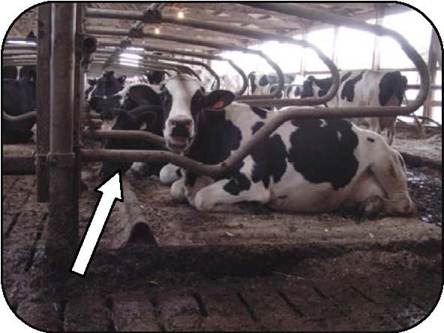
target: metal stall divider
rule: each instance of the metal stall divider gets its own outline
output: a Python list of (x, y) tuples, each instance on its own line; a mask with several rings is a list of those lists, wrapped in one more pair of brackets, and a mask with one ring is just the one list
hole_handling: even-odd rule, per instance
[(49, 150), (50, 141), (49, 128), (50, 107), (49, 103), (50, 99), (50, 50), (51, 26), (51, 4), (42, 4), (38, 9), (38, 32), (37, 55), (37, 107), (38, 111), (37, 115), (36, 166), (37, 188), (37, 202), (47, 202), (49, 199), (49, 174), (47, 161), (47, 157)]
[(74, 146), (78, 144), (74, 142), (74, 84), (76, 32), (76, 5), (64, 3), (53, 3), (52, 8), (52, 20), (50, 70), (51, 74), (50, 95), (50, 146), (48, 160), (50, 174), (49, 189), (49, 210), (46, 241), (47, 269), (47, 276), (48, 288), (56, 299), (62, 291), (70, 270), (70, 265), (74, 257), (78, 242), (78, 222), (76, 210), (78, 198), (73, 185), (73, 181), (77, 176), (75, 159)]
[[(284, 122), (292, 119), (327, 118), (339, 118), (373, 116), (392, 116), (412, 113), (422, 104), (426, 96), (430, 84), (426, 65), (414, 48), (400, 35), (388, 29), (363, 23), (352, 19), (349, 25), (383, 35), (389, 35), (399, 42), (407, 55), (413, 62), (417, 68), (421, 78), (421, 88), (415, 101), (407, 107), (373, 107), (329, 108), (328, 110), (316, 108), (288, 108), (275, 114), (244, 146), (233, 154), (225, 161), (217, 165), (206, 165), (168, 152), (140, 151), (99, 151), (83, 150), (82, 154), (89, 160), (105, 159), (112, 160), (156, 161), (161, 160), (170, 162), (198, 173), (213, 176), (224, 173), (245, 157), (255, 145), (268, 136)], [(188, 21), (187, 23), (195, 27), (210, 29), (249, 36), (255, 38), (272, 38), (278, 40), (282, 40), (281, 36), (247, 29), (227, 28), (212, 24)], [(243, 101), (253, 105), (310, 105), (321, 104), (334, 96), (330, 96), (320, 103), (322, 99), (302, 100), (259, 100), (249, 99)], [(206, 41), (199, 41), (171, 36), (161, 36), (143, 33), (136, 37), (145, 37), (198, 45), (220, 49), (222, 45)], [(107, 17), (112, 16), (122, 18), (128, 17), (121, 11), (95, 10), (93, 16)], [(121, 35), (122, 32), (108, 29), (90, 28), (91, 33), (114, 35)], [(339, 76), (336, 68), (329, 59), (325, 58), (322, 53), (317, 53), (332, 70), (334, 81), (339, 80)], [(327, 13), (317, 13), (316, 18), (322, 20), (325, 14), (326, 21), (337, 23), (340, 17)], [(310, 47), (308, 43), (299, 40), (298, 44)], [(139, 13), (133, 14), (130, 18), (140, 17)], [(228, 49), (237, 49), (229, 45), (223, 45)], [(336, 94), (337, 87), (328, 93)], [(86, 14), (92, 16), (92, 10)], [(289, 41), (284, 37), (285, 42)]]
[[(242, 47), (228, 44), (223, 44), (205, 40), (199, 40), (167, 35), (159, 35), (139, 32), (141, 33), (134, 34), (130, 37), (137, 38), (147, 38), (172, 41), (179, 43), (197, 45), (210, 48), (222, 50), (230, 50), (248, 53), (256, 55), (264, 59), (275, 72), (278, 78), (278, 86), (282, 88), (284, 84), (284, 79), (282, 71), (279, 66), (266, 55), (260, 51)], [(113, 29), (94, 27), (87, 27), (88, 33), (100, 35), (121, 36), (125, 36), (127, 32), (123, 29)], [(251, 95), (249, 98), (255, 98), (262, 99), (266, 97), (275, 97), (279, 94), (279, 90), (273, 94), (258, 96)]]
[[(225, 25), (210, 23), (187, 19), (179, 19), (172, 17), (164, 17), (159, 13), (155, 15), (155, 19), (151, 19), (151, 14), (128, 11), (101, 9), (91, 9), (87, 8), (86, 16), (99, 18), (122, 19), (133, 19), (142, 20), (146, 23), (155, 22), (166, 23), (232, 34), (245, 36), (251, 38), (277, 40), (313, 49), (318, 56), (324, 63), (330, 71), (332, 75), (333, 83), (326, 95), (319, 99), (313, 98), (308, 98), (301, 103), (301, 100), (292, 99), (292, 103), (284, 105), (310, 105), (323, 104), (333, 98), (339, 86), (339, 74), (335, 65), (321, 50), (309, 42), (275, 34), (262, 32), (261, 31), (242, 28), (232, 27)], [(254, 53), (252, 49), (243, 48), (224, 44), (219, 44), (207, 41), (193, 40), (166, 35), (158, 35), (140, 31), (133, 37), (140, 37), (156, 39), (160, 39), (211, 47), (211, 48), (236, 50), (246, 52)], [(284, 84), (283, 74), (280, 68), (275, 68), (276, 63), (267, 61), (276, 72), (278, 76), (278, 85), (275, 93), (268, 95), (255, 95), (240, 97), (239, 100), (270, 100), (269, 98), (277, 97), (279, 93), (283, 88)], [(93, 30), (112, 35), (118, 35), (123, 32), (102, 28), (90, 28), (93, 33)], [(257, 52), (266, 57), (261, 51), (255, 51)], [(318, 103), (318, 99), (323, 101)]]
[[(155, 51), (164, 53), (175, 54), (193, 57), (198, 58), (215, 60), (227, 62), (239, 75), (242, 81), (242, 85), (240, 89), (236, 92), (236, 96), (240, 96), (244, 93), (248, 86), (248, 81), (247, 77), (242, 69), (238, 66), (230, 59), (225, 58), (221, 56), (203, 53), (204, 52), (195, 52), (182, 50), (177, 48), (172, 49), (160, 47), (155, 47), (143, 45), (141, 44), (131, 43), (132, 47), (144, 49), (146, 51)], [(117, 43), (105, 42), (101, 42), (99, 46), (106, 46), (117, 47), (121, 44)]]

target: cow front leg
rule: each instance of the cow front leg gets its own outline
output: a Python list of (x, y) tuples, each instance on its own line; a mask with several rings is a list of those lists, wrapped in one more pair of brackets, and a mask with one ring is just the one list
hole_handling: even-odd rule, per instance
[(270, 201), (270, 192), (260, 183), (253, 183), (244, 174), (239, 174), (229, 179), (222, 179), (198, 191), (195, 196), (192, 204), (200, 211), (224, 211), (233, 209), (232, 205), (242, 202), (258, 202), (264, 204)]

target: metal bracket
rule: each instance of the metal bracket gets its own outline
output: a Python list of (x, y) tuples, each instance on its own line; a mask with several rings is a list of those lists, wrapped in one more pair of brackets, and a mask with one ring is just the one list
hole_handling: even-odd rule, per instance
[(50, 167), (67, 168), (72, 168), (74, 164), (75, 160), (75, 154), (73, 153), (49, 153), (47, 157), (47, 162)]
[(37, 153), (34, 155), (35, 159), (35, 164), (37, 167), (46, 165), (47, 163), (47, 154), (39, 153)]
[(162, 15), (160, 10), (156, 9), (148, 9), (143, 12), (143, 16), (142, 21), (143, 23), (152, 24), (158, 24), (162, 23)]

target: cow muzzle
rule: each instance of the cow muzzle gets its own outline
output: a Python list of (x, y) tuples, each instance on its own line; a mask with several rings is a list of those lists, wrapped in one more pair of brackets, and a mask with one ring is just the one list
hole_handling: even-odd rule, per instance
[(193, 141), (194, 137), (194, 124), (192, 119), (184, 119), (172, 119), (168, 120), (167, 125), (167, 132), (166, 141), (168, 149), (169, 149), (175, 152), (183, 152), (189, 149)]

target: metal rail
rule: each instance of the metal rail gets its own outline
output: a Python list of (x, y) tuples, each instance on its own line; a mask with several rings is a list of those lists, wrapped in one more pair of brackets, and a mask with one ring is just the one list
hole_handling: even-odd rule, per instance
[(8, 114), (6, 111), (2, 111), (2, 118), (8, 121), (13, 122), (18, 122), (31, 119), (35, 119), (37, 116), (37, 112), (35, 111), (31, 111), (21, 115), (16, 116)]
[[(191, 68), (183, 65), (176, 64), (176, 65), (172, 64), (168, 64), (163, 62), (143, 60), (139, 62), (129, 59), (124, 61), (128, 64), (132, 64), (137, 65), (142, 64), (144, 69), (164, 70), (166, 69), (174, 71), (178, 73), (186, 73), (195, 76), (196, 78), (200, 77)], [(97, 63), (102, 63), (106, 62), (107, 57), (95, 57), (96, 61), (93, 62)], [(113, 64), (111, 66), (122, 65), (120, 64)], [(136, 69), (141, 69), (139, 68), (133, 67), (129, 67)]]
[(165, 147), (165, 141), (163, 137), (154, 134), (146, 131), (134, 130), (114, 130), (110, 131), (98, 130), (86, 130), (82, 133), (88, 138), (101, 139), (111, 139), (132, 140), (145, 141), (149, 143), (153, 143), (158, 145), (161, 147)]
[[(403, 51), (413, 63), (417, 69), (420, 77), (421, 88), (419, 90), (417, 97), (408, 108), (399, 108), (399, 114), (403, 114), (410, 113), (419, 108), (423, 103), (427, 97), (430, 84), (430, 79), (427, 66), (420, 55), (401, 34), (379, 25), (370, 24), (348, 17), (338, 15), (297, 4), (261, 2), (249, 3), (246, 2), (241, 5), (249, 6), (275, 12), (286, 15), (305, 18), (311, 20), (320, 21), (334, 25), (345, 26), (360, 30), (367, 31), (380, 36), (387, 36), (392, 38), (399, 43)], [(283, 105), (278, 102), (278, 105)]]
[[(224, 161), (218, 164), (212, 165), (207, 165), (177, 154), (170, 152), (161, 151), (121, 150), (107, 150), (103, 149), (93, 150), (84, 149), (80, 151), (85, 161), (108, 161), (143, 162), (162, 161), (171, 163), (196, 173), (216, 177), (224, 174), (236, 165), (247, 156), (255, 145), (259, 144), (276, 130), (283, 123), (290, 120), (298, 119), (341, 118), (349, 118), (357, 116), (366, 117), (377, 117), (391, 115), (395, 115), (399, 113), (399, 107), (386, 107), (382, 108), (378, 107), (368, 107), (364, 109), (359, 107), (343, 108), (293, 108), (289, 107), (277, 112), (270, 113), (270, 117), (264, 126), (253, 135), (251, 139)], [(160, 143), (164, 138), (158, 136), (155, 140)], [(120, 133), (120, 138), (126, 137), (125, 133)], [(148, 136), (144, 136), (144, 140), (150, 140)], [(104, 137), (109, 134), (103, 133)]]
[[(148, 57), (157, 60), (157, 59), (166, 60), (172, 62), (187, 63), (193, 65), (200, 66), (204, 68), (209, 72), (211, 76), (213, 76), (216, 82), (216, 89), (219, 89), (220, 85), (220, 78), (216, 72), (208, 65), (202, 62), (186, 59), (180, 59), (172, 57), (167, 57), (162, 55), (158, 55), (143, 53), (143, 57)], [(109, 53), (113, 53), (113, 51), (104, 49), (101, 49), (96, 52), (98, 54)], [(126, 52), (135, 54), (139, 54), (139, 53), (132, 51), (124, 51)], [(165, 63), (163, 62), (158, 62), (161, 63)]]
[[(297, 40), (290, 37), (261, 31), (243, 28), (233, 27), (226, 25), (205, 22), (183, 18), (179, 19), (175, 17), (162, 15), (158, 20), (159, 22), (207, 30), (216, 31), (223, 33), (238, 35), (261, 40), (267, 39), (271, 40), (275, 40), (313, 49), (313, 50), (324, 63), (330, 71), (333, 79), (333, 83), (326, 95), (320, 98), (294, 99), (281, 100), (277, 101), (280, 106), (293, 105), (317, 105), (326, 103), (334, 97), (339, 87), (339, 74), (335, 65), (321, 50), (312, 44), (304, 40)], [(145, 16), (139, 12), (89, 8), (85, 14), (90, 17), (116, 19), (131, 19), (144, 20), (149, 23)], [(278, 74), (278, 86), (274, 94), (260, 96), (254, 95), (250, 96), (240, 97), (239, 100), (243, 100), (248, 103), (263, 104), (262, 101), (271, 102), (275, 105), (274, 100), (271, 100), (267, 97), (277, 97), (284, 87), (284, 79), (281, 71), (282, 76)], [(140, 32), (145, 37), (170, 40), (175, 41), (171, 36), (157, 35)], [(226, 50), (230, 48), (225, 46)], [(197, 43), (194, 45), (202, 45)]]
[[(225, 61), (238, 73), (242, 80), (242, 85), (240, 89), (236, 92), (236, 96), (241, 96), (246, 90), (248, 86), (248, 81), (247, 77), (242, 69), (234, 63), (231, 59), (225, 58), (221, 56), (203, 53), (204, 52), (187, 51), (174, 48), (175, 49), (168, 48), (147, 46), (142, 44), (136, 44), (132, 43), (130, 47), (134, 47), (143, 49), (146, 51), (155, 51), (164, 53), (175, 54), (186, 56), (215, 60), (221, 61)], [(101, 42), (98, 46), (105, 46), (118, 47), (121, 43)]]
[[(260, 51), (237, 46), (229, 44), (217, 43), (212, 41), (192, 39), (168, 35), (159, 35), (148, 33), (141, 33), (131, 37), (136, 38), (148, 38), (162, 40), (166, 40), (178, 43), (187, 44), (191, 44), (221, 50), (231, 50), (254, 54), (264, 59), (276, 73), (279, 83), (283, 88), (284, 80), (283, 73), (279, 66), (266, 55)], [(88, 33), (96, 35), (122, 36), (126, 35), (126, 31), (123, 29), (113, 29), (97, 27), (87, 27), (86, 29)], [(277, 97), (279, 90), (275, 94), (265, 95), (247, 96), (251, 99), (263, 99), (269, 97)], [(322, 104), (325, 102), (321, 101), (314, 104)]]

